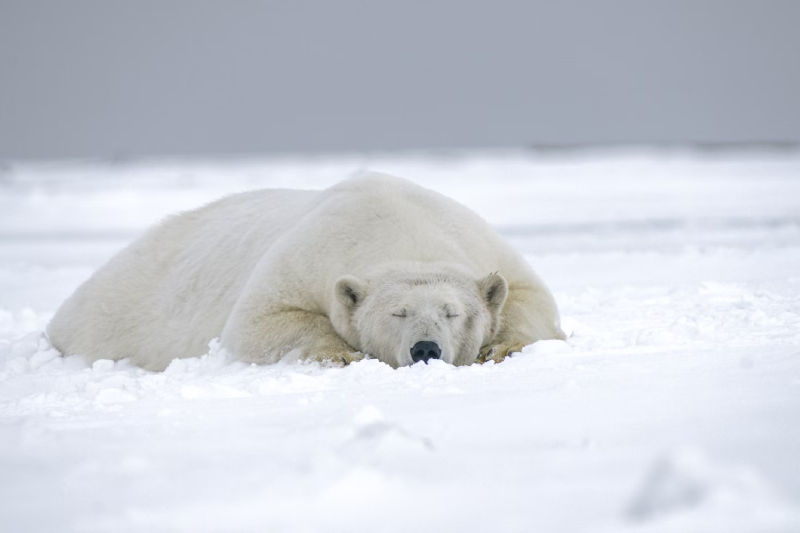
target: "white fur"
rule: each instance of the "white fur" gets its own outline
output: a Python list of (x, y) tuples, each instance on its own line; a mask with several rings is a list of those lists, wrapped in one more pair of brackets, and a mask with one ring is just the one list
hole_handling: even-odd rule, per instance
[(450, 199), (398, 178), (374, 174), (341, 183), (324, 191), (261, 190), (239, 194), (165, 220), (114, 257), (64, 302), (47, 329), (52, 342), (63, 354), (81, 353), (90, 360), (131, 358), (134, 363), (151, 370), (163, 370), (173, 358), (200, 356), (211, 339), (220, 335), (222, 344), (246, 362), (271, 363), (298, 348), (307, 358), (351, 361), (359, 357), (355, 352), (369, 353), (394, 366), (411, 364), (410, 347), (420, 340), (434, 341), (442, 348), (442, 359), (453, 364), (473, 364), (481, 348), (491, 345), (525, 345), (540, 339), (563, 338), (553, 297), (525, 261), (477, 215)]

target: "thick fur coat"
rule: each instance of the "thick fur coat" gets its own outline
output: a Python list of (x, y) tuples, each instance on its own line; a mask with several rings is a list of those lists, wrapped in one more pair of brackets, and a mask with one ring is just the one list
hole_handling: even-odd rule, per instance
[(460, 366), (489, 358), (499, 361), (509, 353), (540, 339), (563, 338), (554, 299), (526, 261), (474, 212), (443, 196), (402, 179), (376, 174), (345, 181), (324, 191), (262, 190), (230, 196), (198, 209), (168, 218), (119, 253), (91, 277), (61, 307), (47, 328), (52, 343), (64, 354), (83, 354), (88, 360), (129, 358), (136, 364), (151, 370), (163, 370), (172, 359), (203, 355), (211, 338), (220, 337), (222, 345), (244, 361), (271, 363), (287, 356), (346, 363), (370, 354), (395, 367), (415, 362), (414, 346), (435, 347), (435, 352), (423, 352)]

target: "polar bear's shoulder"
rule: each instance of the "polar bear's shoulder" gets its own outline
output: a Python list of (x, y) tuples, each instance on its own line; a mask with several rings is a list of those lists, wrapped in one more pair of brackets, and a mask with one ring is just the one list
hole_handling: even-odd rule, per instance
[(426, 210), (435, 207), (432, 211), (457, 212), (459, 216), (472, 217), (474, 213), (455, 201), (440, 193), (417, 184), (409, 180), (391, 175), (377, 172), (370, 172), (343, 181), (324, 191), (326, 198), (334, 199), (340, 207), (346, 204), (351, 207), (355, 203), (360, 203), (373, 209), (384, 208), (394, 209), (419, 208)]
[(407, 179), (380, 172), (371, 171), (363, 173), (340, 182), (330, 188), (331, 191), (352, 192), (363, 192), (370, 193), (384, 191), (418, 189), (422, 189), (420, 186)]

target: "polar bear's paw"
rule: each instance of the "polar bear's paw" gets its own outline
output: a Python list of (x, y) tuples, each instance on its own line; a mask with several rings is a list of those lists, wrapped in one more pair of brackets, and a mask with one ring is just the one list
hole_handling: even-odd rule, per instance
[(331, 351), (324, 352), (321, 352), (316, 355), (312, 359), (325, 364), (343, 367), (355, 362), (359, 361), (365, 358), (365, 355), (359, 352)]
[(510, 342), (487, 346), (480, 351), (481, 352), (476, 361), (478, 364), (483, 364), (489, 361), (493, 361), (496, 363), (500, 363), (507, 357), (513, 353), (517, 352), (521, 352), (525, 344), (517, 342)]
[(344, 367), (351, 363), (359, 361), (364, 359), (365, 355), (359, 352), (346, 352), (339, 355), (341, 361)]

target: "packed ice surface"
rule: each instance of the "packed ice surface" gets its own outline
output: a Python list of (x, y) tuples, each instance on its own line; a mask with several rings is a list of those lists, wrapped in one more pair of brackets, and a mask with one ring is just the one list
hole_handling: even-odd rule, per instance
[[(0, 169), (0, 522), (2, 531), (404, 531), (683, 532), (798, 532), (800, 524), (800, 153), (593, 152), (556, 154), (501, 152), (203, 161), (10, 164)], [(371, 359), (341, 369), (294, 363), (255, 367), (236, 361), (213, 341), (206, 356), (174, 362), (163, 374), (104, 359), (89, 366), (77, 356), (60, 357), (41, 332), (61, 301), (110, 256), (163, 215), (199, 205), (231, 192), (263, 187), (322, 188), (366, 168), (403, 175), (461, 201), (488, 219), (523, 253), (554, 292), (569, 340), (538, 342), (502, 364), (454, 368), (437, 361), (396, 370)]]

